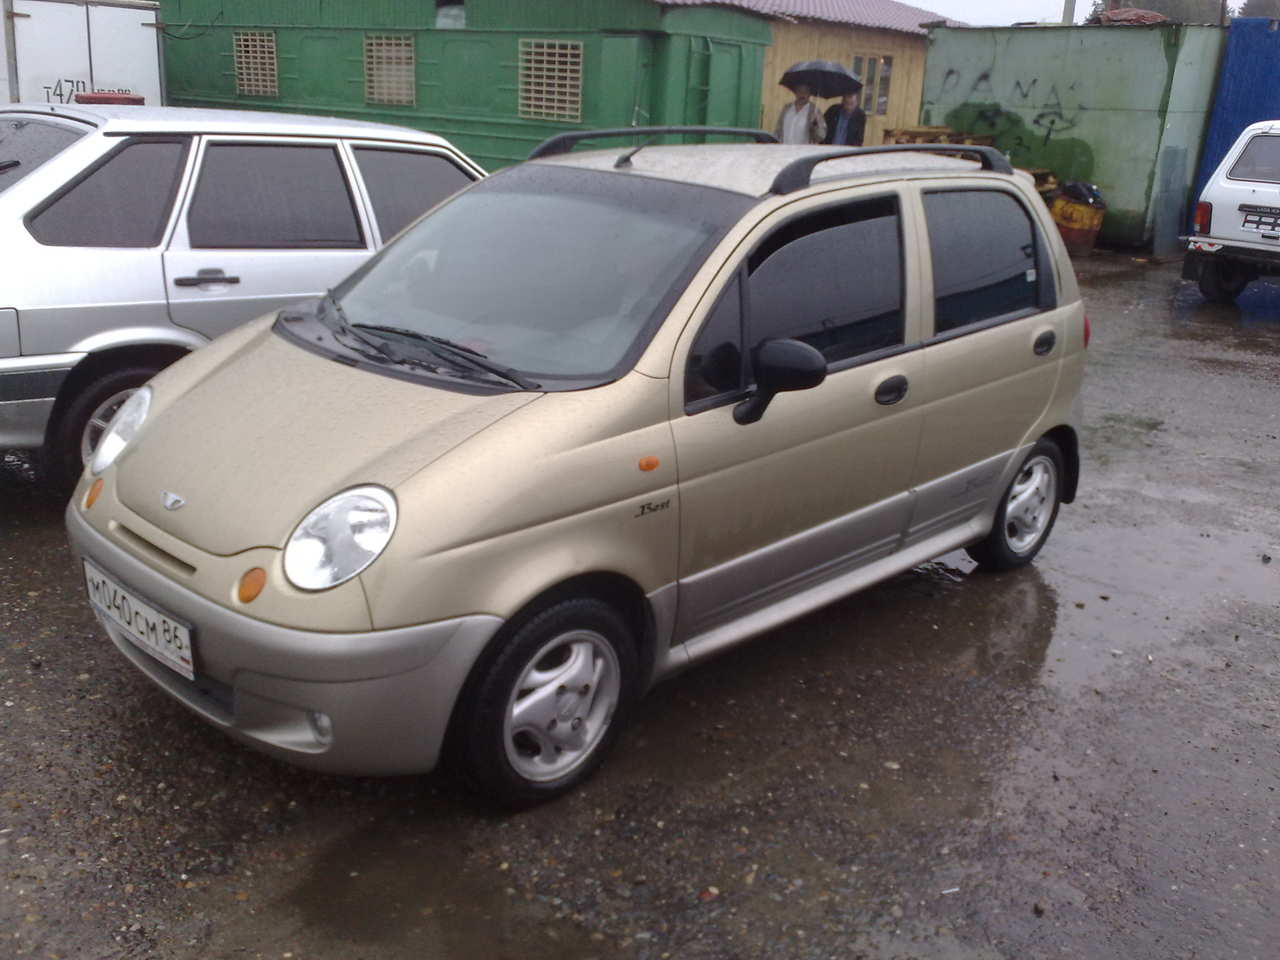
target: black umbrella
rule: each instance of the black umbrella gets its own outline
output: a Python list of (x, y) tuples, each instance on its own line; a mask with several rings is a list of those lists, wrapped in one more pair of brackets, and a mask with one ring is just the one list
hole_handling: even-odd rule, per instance
[(815, 96), (822, 98), (834, 97), (857, 93), (862, 89), (863, 83), (851, 70), (835, 62), (824, 60), (813, 60), (796, 63), (785, 72), (779, 84), (792, 89), (798, 85), (806, 85)]

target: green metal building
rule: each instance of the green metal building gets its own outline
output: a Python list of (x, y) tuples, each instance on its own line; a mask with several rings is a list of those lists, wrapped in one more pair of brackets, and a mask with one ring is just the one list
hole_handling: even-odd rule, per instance
[(1081, 180), (1097, 184), (1108, 204), (1101, 239), (1123, 245), (1153, 244), (1158, 254), (1178, 248), (1177, 235), (1184, 226), (1192, 181), (1211, 105), (1226, 31), (1221, 27), (1162, 24), (1153, 26), (1080, 26), (1008, 28), (933, 28), (930, 33), (921, 116), (922, 124), (944, 124), (960, 131), (990, 136), (1018, 167), (1051, 169), (1062, 181)]
[(414, 126), (443, 135), (489, 169), (520, 161), (543, 138), (566, 130), (653, 124), (696, 124), (756, 127), (760, 116), (762, 64), (772, 33), (765, 17), (724, 7), (664, 7), (654, 0), (468, 0), (462, 3), (427, 0), (161, 0), (167, 99), (172, 105), (253, 108), (327, 114)]

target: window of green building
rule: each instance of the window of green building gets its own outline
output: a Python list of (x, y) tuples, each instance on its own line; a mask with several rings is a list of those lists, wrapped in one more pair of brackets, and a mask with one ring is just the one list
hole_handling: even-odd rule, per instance
[(415, 39), (412, 35), (366, 34), (364, 40), (365, 101), (372, 104), (414, 105), (416, 101), (415, 54)]
[(273, 31), (234, 31), (233, 36), (233, 52), (237, 94), (244, 96), (264, 96), (275, 97), (279, 95), (278, 83), (276, 39)]
[(582, 122), (583, 43), (574, 41), (520, 39), (519, 44), (519, 115), (524, 118)]

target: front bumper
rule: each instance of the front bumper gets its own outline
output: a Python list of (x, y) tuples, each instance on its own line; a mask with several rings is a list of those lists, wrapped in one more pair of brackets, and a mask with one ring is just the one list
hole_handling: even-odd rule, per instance
[(437, 763), (453, 706), (471, 667), (503, 621), (491, 615), (476, 615), (405, 628), (341, 634), (292, 629), (263, 622), (212, 602), (159, 573), (106, 538), (86, 522), (75, 497), (66, 509), (66, 522), (73, 549), (133, 591), (194, 627), (195, 679), (190, 682), (146, 653), (105, 617), (99, 618), (118, 650), (155, 683), (202, 718), (245, 744), (295, 764), (331, 773), (381, 775), (426, 772)]

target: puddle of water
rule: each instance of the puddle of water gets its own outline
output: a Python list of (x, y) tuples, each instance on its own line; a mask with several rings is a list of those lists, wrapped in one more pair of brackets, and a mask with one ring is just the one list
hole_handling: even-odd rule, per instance
[[(349, 832), (317, 853), (307, 864), (307, 876), (278, 905), (301, 920), (301, 942), (348, 945), (347, 956), (364, 955), (360, 948), (376, 946), (378, 958), (403, 957), (460, 960), (482, 957), (498, 960), (553, 960), (566, 956), (585, 957), (600, 955), (603, 947), (567, 922), (554, 920), (555, 906), (518, 895), (508, 887), (509, 874), (486, 863), (475, 863), (468, 835), (471, 830), (498, 831), (504, 824), (461, 812), (452, 817), (437, 807), (419, 817), (399, 813)], [(476, 839), (477, 846), (492, 846), (492, 835)]]

